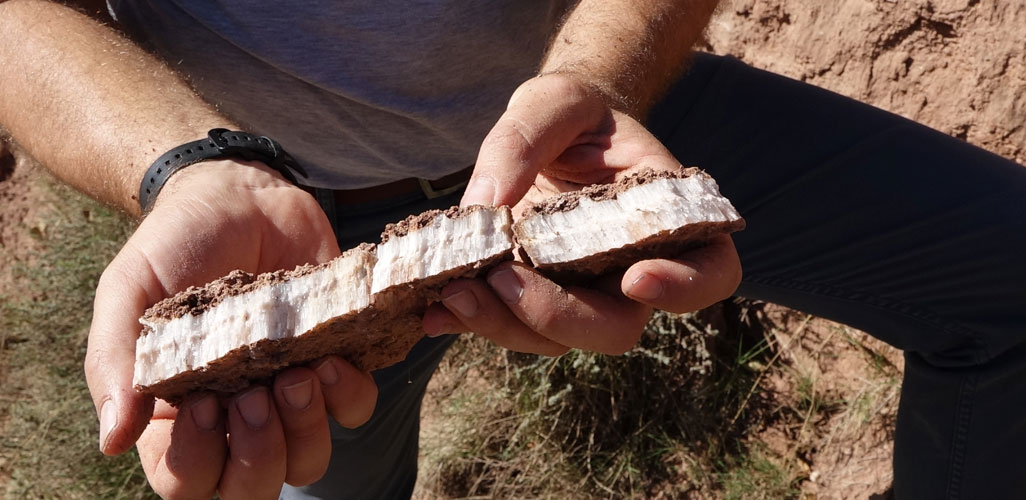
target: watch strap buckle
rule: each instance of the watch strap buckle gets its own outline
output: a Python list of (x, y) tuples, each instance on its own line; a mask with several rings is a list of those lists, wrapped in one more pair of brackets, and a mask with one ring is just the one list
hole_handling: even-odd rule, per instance
[(464, 181), (451, 186), (439, 189), (434, 188), (429, 180), (418, 178), (419, 185), (423, 193), (427, 199), (434, 199), (454, 193), (464, 188), (468, 183), (468, 181)]
[(183, 168), (201, 161), (234, 157), (249, 161), (260, 161), (277, 171), (289, 182), (298, 185), (296, 173), (307, 179), (307, 173), (277, 142), (265, 136), (259, 136), (239, 131), (233, 131), (222, 128), (215, 128), (208, 131), (206, 138), (181, 145), (165, 153), (154, 162), (146, 172), (141, 185), (138, 198), (141, 210), (144, 215), (151, 210), (156, 197), (169, 177)]
[[(280, 173), (293, 184), (298, 184), (296, 176), (293, 172), (304, 178), (308, 178), (308, 174), (298, 162), (282, 148), (280, 144), (266, 136), (257, 136), (221, 128), (215, 128), (208, 131), (208, 138), (224, 156), (236, 156), (248, 160), (254, 160), (263, 162)], [(259, 151), (253, 147), (254, 142), (264, 149)]]

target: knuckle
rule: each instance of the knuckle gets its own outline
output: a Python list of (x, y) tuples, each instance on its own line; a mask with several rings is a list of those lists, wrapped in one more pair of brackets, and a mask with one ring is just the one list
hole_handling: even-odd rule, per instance
[(528, 82), (546, 94), (547, 97), (559, 97), (563, 100), (575, 101), (580, 99), (589, 92), (589, 87), (585, 84), (577, 77), (570, 73), (562, 72), (552, 72), (544, 74), (539, 77)]
[(276, 394), (284, 388), (291, 385), (304, 382), (308, 380), (312, 381), (317, 379), (316, 373), (310, 368), (303, 366), (296, 366), (287, 369), (276, 375), (273, 383)]
[(85, 368), (90, 371), (95, 370), (108, 370), (111, 366), (111, 360), (117, 356), (110, 346), (105, 345), (100, 342), (92, 342), (88, 344), (84, 364)]
[(361, 426), (368, 422), (374, 413), (374, 405), (362, 405), (358, 407), (349, 409), (335, 418), (341, 426), (352, 429)]
[(322, 467), (318, 469), (306, 469), (295, 472), (290, 472), (287, 474), (285, 482), (296, 487), (305, 486), (313, 483), (322, 478), (327, 470), (328, 464), (326, 460)]
[(160, 489), (154, 488), (155, 492), (162, 498), (169, 500), (189, 500), (199, 498), (213, 498), (216, 489), (212, 486), (208, 488), (198, 490), (195, 484), (186, 485), (181, 482), (173, 482), (172, 484)]
[(290, 461), (287, 468), (285, 482), (293, 486), (304, 486), (312, 483), (323, 477), (327, 470), (330, 460), (330, 449), (325, 452), (312, 456), (309, 454), (305, 456), (306, 460), (301, 463), (295, 463)]
[(740, 285), (742, 276), (741, 275), (740, 266), (725, 266), (717, 271), (713, 276), (716, 281), (711, 289), (713, 294), (710, 303), (725, 299), (731, 296), (737, 289)]
[(369, 410), (345, 408), (333, 410), (332, 416), (342, 427), (354, 429), (363, 425), (369, 420), (373, 412), (373, 409)]
[(731, 271), (732, 275), (730, 281), (730, 288), (728, 296), (733, 294), (740, 286), (742, 282), (743, 278), (743, 271), (742, 267), (738, 261), (735, 261)]
[(96, 348), (88, 348), (83, 362), (83, 368), (87, 379), (93, 375), (93, 373), (100, 365)]
[(531, 316), (531, 321), (530, 325), (531, 329), (547, 337), (551, 337), (563, 332), (562, 312), (559, 308), (546, 305), (536, 310)]
[(523, 121), (512, 116), (506, 115), (499, 119), (496, 125), (488, 135), (483, 142), (482, 149), (498, 150), (519, 152), (530, 149), (532, 145), (531, 137), (532, 131), (530, 127)]
[[(351, 379), (344, 390), (326, 394), (326, 405), (329, 415), (342, 426), (348, 428), (356, 428), (366, 423), (374, 413), (378, 394), (377, 387), (368, 376), (366, 380), (360, 379)], [(343, 380), (340, 384), (347, 384)]]
[(110, 290), (116, 290), (121, 288), (126, 281), (126, 276), (132, 273), (124, 268), (128, 265), (125, 262), (126, 257), (122, 257), (124, 250), (104, 269), (97, 282), (96, 293), (93, 300), (94, 311), (103, 298), (103, 294)]
[[(528, 301), (524, 301), (525, 324), (534, 331), (548, 338), (561, 337), (571, 328), (575, 327), (573, 319), (579, 311), (575, 307), (579, 305), (570, 295), (567, 289), (550, 282), (542, 284)], [(528, 282), (524, 288), (532, 287)]]
[(111, 354), (109, 350), (92, 342), (88, 347), (83, 363), (83, 368), (88, 388), (95, 398), (98, 394), (111, 379)]
[(323, 419), (318, 419), (315, 421), (305, 421), (301, 422), (295, 421), (289, 422), (290, 418), (283, 418), (283, 423), (285, 427), (286, 431), (287, 449), (294, 445), (302, 443), (319, 442), (324, 435), (326, 430)]

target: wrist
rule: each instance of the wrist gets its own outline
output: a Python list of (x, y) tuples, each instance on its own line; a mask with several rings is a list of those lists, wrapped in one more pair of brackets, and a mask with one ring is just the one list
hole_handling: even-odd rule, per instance
[(306, 177), (305, 171), (278, 143), (267, 137), (221, 128), (208, 130), (207, 137), (173, 147), (152, 163), (145, 174), (139, 187), (138, 198), (140, 209), (143, 215), (152, 210), (156, 199), (167, 182), (182, 171), (199, 163), (223, 159), (236, 159), (238, 164), (245, 161), (256, 161), (276, 171), (293, 184), (297, 184), (296, 175)]
[(240, 202), (238, 193), (256, 193), (266, 189), (277, 188), (299, 188), (284, 178), (280, 173), (261, 162), (229, 158), (200, 162), (182, 170), (169, 178), (156, 198), (150, 212), (151, 213), (169, 204), (174, 205), (186, 199), (212, 198), (222, 201)]
[(570, 85), (579, 87), (583, 91), (599, 97), (608, 107), (635, 117), (638, 110), (638, 102), (627, 94), (619, 90), (615, 84), (571, 66), (565, 65), (561, 67), (549, 69), (543, 68), (536, 78), (558, 78), (564, 80)]

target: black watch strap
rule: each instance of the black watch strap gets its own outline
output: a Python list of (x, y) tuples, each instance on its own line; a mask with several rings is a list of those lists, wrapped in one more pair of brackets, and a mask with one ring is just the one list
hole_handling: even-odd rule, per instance
[(298, 184), (296, 174), (306, 178), (306, 172), (277, 142), (265, 136), (259, 136), (239, 131), (218, 128), (209, 130), (207, 138), (187, 143), (172, 149), (161, 156), (149, 167), (140, 187), (139, 202), (143, 214), (148, 213), (152, 208), (158, 194), (169, 177), (183, 168), (201, 161), (228, 158), (239, 158), (245, 160), (263, 162), (283, 175), (286, 179), (294, 184)]

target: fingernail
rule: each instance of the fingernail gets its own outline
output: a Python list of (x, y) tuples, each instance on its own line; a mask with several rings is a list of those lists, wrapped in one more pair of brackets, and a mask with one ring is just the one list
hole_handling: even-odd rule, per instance
[(192, 403), (190, 407), (190, 412), (196, 426), (200, 429), (206, 431), (210, 431), (214, 430), (217, 424), (220, 411), (220, 406), (217, 400), (212, 395), (208, 395)]
[(425, 328), (425, 337), (432, 338), (446, 334), (444, 333), (448, 328), (448, 323), (447, 323), (436, 329), (429, 331)]
[(523, 286), (519, 278), (510, 269), (503, 269), (490, 274), (487, 279), (488, 282), (493, 289), (500, 297), (504, 301), (509, 304), (516, 304), (520, 299), (523, 292)]
[(480, 177), (473, 177), (468, 184), (461, 202), (461, 206), (473, 205), (474, 204), (491, 205), (494, 203), (495, 189), (495, 183), (491, 178), (482, 176)]
[(99, 444), (101, 452), (106, 449), (107, 441), (111, 433), (117, 424), (117, 410), (112, 400), (109, 399), (102, 404), (100, 412), (100, 429)]
[(452, 325), (448, 323), (442, 327), (435, 332), (427, 332), (426, 335), (429, 338), (434, 338), (446, 335), (455, 335), (459, 333), (454, 330), (456, 330)]
[(310, 405), (312, 398), (312, 381), (308, 378), (307, 380), (291, 385), (282, 388), (282, 392), (288, 405), (295, 409), (299, 410), (306, 409)]
[(461, 290), (451, 295), (443, 297), (442, 301), (445, 306), (451, 310), (454, 310), (461, 315), (468, 318), (476, 315), (478, 308), (478, 304), (474, 294), (467, 290)]
[(253, 430), (257, 430), (263, 426), (267, 421), (269, 417), (269, 403), (266, 389), (262, 387), (257, 387), (239, 396), (235, 402), (241, 415), (245, 421)]
[(664, 289), (662, 282), (653, 276), (647, 273), (641, 273), (632, 283), (627, 292), (628, 296), (643, 300), (649, 301), (659, 299), (663, 294)]
[(333, 385), (338, 381), (339, 375), (337, 370), (331, 360), (326, 360), (314, 369), (323, 385)]

